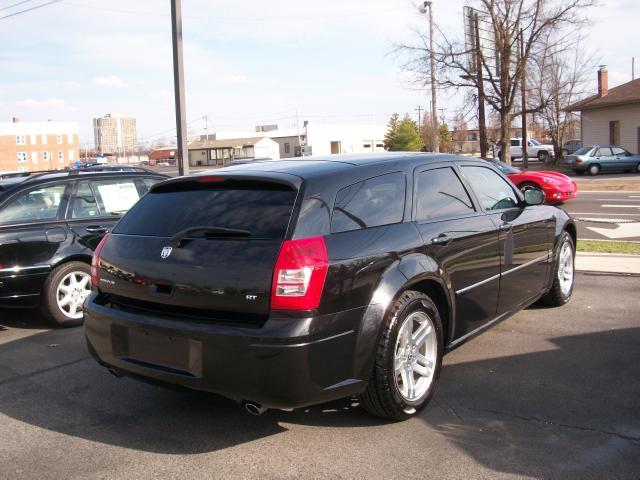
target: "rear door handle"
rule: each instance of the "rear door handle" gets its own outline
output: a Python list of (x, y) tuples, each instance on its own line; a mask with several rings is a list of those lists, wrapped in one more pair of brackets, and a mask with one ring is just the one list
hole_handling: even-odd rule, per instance
[(506, 222), (502, 224), (497, 228), (501, 231), (506, 232), (507, 232), (511, 230), (512, 229), (512, 225), (509, 223)]
[(89, 226), (85, 228), (86, 232), (91, 233), (106, 233), (108, 232), (108, 228), (103, 226)]
[(431, 244), (434, 245), (448, 245), (453, 240), (451, 236), (448, 235), (443, 233), (438, 236), (431, 239)]

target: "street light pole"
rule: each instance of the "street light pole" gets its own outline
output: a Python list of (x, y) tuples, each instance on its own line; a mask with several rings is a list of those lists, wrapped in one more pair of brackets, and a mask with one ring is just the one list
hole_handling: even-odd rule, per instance
[(424, 14), (428, 9), (429, 19), (430, 65), (431, 99), (432, 143), (433, 152), (439, 152), (439, 147), (438, 122), (437, 118), (436, 89), (435, 62), (434, 43), (433, 9), (431, 0), (423, 1), (423, 4), (420, 8), (420, 12)]
[(174, 85), (175, 104), (177, 139), (177, 160), (180, 177), (189, 173), (188, 155), (187, 132), (185, 105), (184, 80), (182, 38), (182, 27), (181, 0), (171, 0), (171, 11), (172, 33), (173, 55)]

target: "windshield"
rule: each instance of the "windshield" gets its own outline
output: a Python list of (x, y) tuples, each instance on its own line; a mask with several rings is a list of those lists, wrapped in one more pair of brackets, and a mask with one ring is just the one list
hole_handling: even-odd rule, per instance
[(505, 163), (501, 161), (490, 159), (488, 161), (499, 169), (505, 175), (518, 173), (522, 171), (521, 170), (515, 167), (510, 166)]
[(533, 139), (531, 139), (529, 140), (531, 144), (537, 146), (541, 145), (542, 144), (538, 141)]
[(588, 146), (590, 147), (583, 147), (574, 152), (574, 155), (586, 155), (595, 147), (591, 146)]

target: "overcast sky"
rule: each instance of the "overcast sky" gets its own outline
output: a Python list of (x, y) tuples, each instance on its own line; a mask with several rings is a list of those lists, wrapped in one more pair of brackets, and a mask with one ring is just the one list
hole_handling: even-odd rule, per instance
[[(203, 129), (203, 115), (209, 115), (209, 130), (247, 130), (258, 124), (277, 123), (286, 128), (294, 125), (296, 109), (301, 120), (321, 120), (336, 123), (386, 123), (391, 112), (412, 113), (417, 105), (429, 106), (428, 93), (410, 85), (401, 68), (402, 60), (391, 54), (394, 44), (415, 40), (415, 29), (426, 27), (426, 18), (417, 13), (417, 0), (325, 0), (318, 2), (283, 0), (257, 1), (183, 0), (187, 117), (191, 131)], [(72, 0), (65, 0), (36, 10), (0, 20), (0, 121), (9, 121), (13, 115), (27, 122), (50, 119), (78, 121), (82, 143), (93, 143), (91, 119), (109, 112), (120, 112), (138, 119), (138, 135), (146, 141), (174, 136), (173, 89), (169, 0)], [(636, 25), (640, 17), (640, 0), (609, 0), (591, 11), (592, 24), (588, 32), (588, 46), (595, 54), (596, 62), (609, 65), (611, 87), (631, 80), (631, 56), (640, 57)], [(435, 21), (452, 36), (462, 36), (461, 12), (464, 0), (434, 0)], [(8, 9), (20, 0), (0, 0), (0, 18), (49, 0), (32, 0)], [(442, 92), (439, 107), (446, 107), (445, 117), (451, 118), (458, 107), (455, 95)]]

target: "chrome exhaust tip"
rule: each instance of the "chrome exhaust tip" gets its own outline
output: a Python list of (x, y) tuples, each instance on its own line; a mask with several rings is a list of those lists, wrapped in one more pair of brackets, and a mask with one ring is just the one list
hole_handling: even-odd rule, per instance
[(260, 404), (255, 402), (247, 401), (248, 402), (244, 402), (244, 407), (246, 411), (250, 414), (255, 416), (259, 416), (266, 412), (267, 411), (267, 407), (265, 407)]

